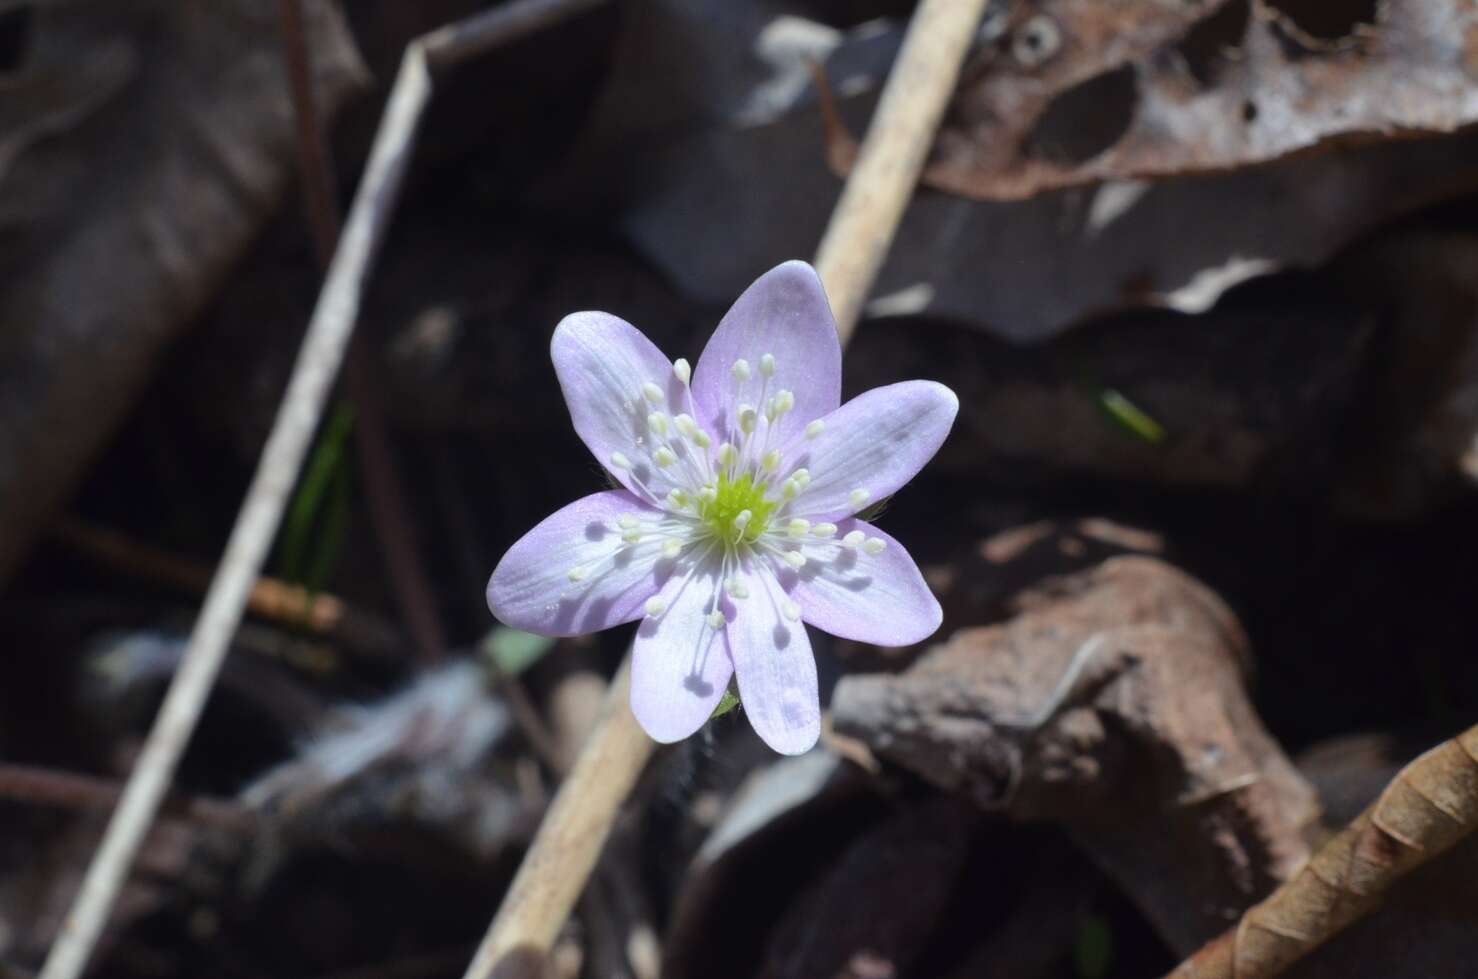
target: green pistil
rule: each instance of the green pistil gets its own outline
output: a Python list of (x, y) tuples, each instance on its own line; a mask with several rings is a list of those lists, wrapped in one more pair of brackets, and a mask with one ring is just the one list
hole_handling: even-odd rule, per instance
[[(780, 503), (765, 498), (763, 485), (757, 485), (750, 474), (744, 474), (732, 480), (726, 475), (721, 475), (716, 486), (716, 497), (710, 502), (701, 505), (699, 515), (715, 536), (731, 544), (750, 543), (758, 539), (766, 528), (770, 517)], [(751, 513), (750, 520), (741, 532), (735, 524), (735, 518), (746, 509)]]

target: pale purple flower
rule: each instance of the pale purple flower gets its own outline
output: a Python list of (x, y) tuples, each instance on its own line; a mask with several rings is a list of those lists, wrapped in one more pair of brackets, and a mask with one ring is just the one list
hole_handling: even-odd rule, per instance
[(720, 323), (695, 366), (668, 359), (635, 327), (605, 312), (582, 312), (565, 317), (553, 334), (551, 354), (577, 433), (625, 489), (592, 494), (555, 512), (512, 546), (491, 576), (487, 592), (490, 609), (505, 624), (548, 636), (581, 635), (641, 618), (633, 646), (631, 706), (642, 727), (657, 741), (672, 742), (694, 733), (710, 717), (733, 677), (753, 728), (774, 750), (792, 755), (810, 749), (820, 734), (817, 670), (803, 622), (841, 637), (884, 646), (911, 645), (935, 632), (942, 613), (910, 555), (889, 535), (853, 515), (891, 495), (915, 475), (943, 443), (958, 409), (957, 396), (938, 382), (908, 381), (874, 389), (840, 406), (841, 353), (833, 317), (818, 277), (810, 265), (792, 260), (766, 273), (739, 298)]

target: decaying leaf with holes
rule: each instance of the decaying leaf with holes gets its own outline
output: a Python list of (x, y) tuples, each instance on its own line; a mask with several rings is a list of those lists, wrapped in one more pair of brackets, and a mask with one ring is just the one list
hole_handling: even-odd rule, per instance
[[(968, 72), (935, 150), (925, 181), (937, 187), (978, 199), (1018, 200), (1045, 190), (1096, 181), (1221, 171), (1284, 157), (1347, 138), (1451, 132), (1478, 119), (1478, 7), (1447, 1), (1313, 3), (1290, 0), (1224, 0), (1218, 3), (1102, 3), (1095, 0), (1016, 0), (1003, 6)], [(842, 164), (850, 154), (849, 142), (832, 140), (832, 161)]]
[(1174, 949), (1188, 951), (1224, 929), (1227, 922), (1295, 871), (1308, 852), (1302, 833), (1317, 818), (1316, 798), (1263, 727), (1246, 695), (1247, 642), (1232, 612), (1204, 586), (1159, 560), (1126, 556), (1054, 582), (1019, 603), (1024, 610), (1006, 624), (960, 631), (902, 675), (848, 676), (837, 685), (832, 704), (836, 731), (860, 739), (880, 758), (913, 770), (934, 783), (1019, 819), (1059, 822), (1123, 886)]
[(1422, 755), (1403, 769), (1370, 807), (1318, 851), (1296, 876), (1244, 915), (1236, 926), (1181, 965), (1167, 979), (1267, 979), (1277, 975), (1377, 905), (1391, 884), (1413, 869), (1445, 852), (1478, 828), (1478, 726), (1474, 727)]

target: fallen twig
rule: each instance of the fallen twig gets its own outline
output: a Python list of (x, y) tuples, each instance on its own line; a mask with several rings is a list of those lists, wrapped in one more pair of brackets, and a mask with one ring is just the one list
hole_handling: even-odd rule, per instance
[(432, 72), (561, 17), (595, 5), (602, 0), (520, 0), (429, 33), (408, 46), (277, 417), (183, 659), (75, 901), (42, 970), (41, 979), (76, 979), (83, 971), (194, 730), (270, 546), (349, 343), (373, 259), (389, 222), (414, 145), (417, 127), (432, 90)]
[(837, 205), (820, 244), (815, 263), (828, 294), (844, 344), (850, 338), (921, 173), (933, 139), (986, 6), (986, 0), (923, 0), (917, 9)]
[(1445, 851), (1478, 828), (1478, 728), (1474, 727), (1418, 757), (1403, 769), (1370, 807), (1326, 844), (1296, 875), (1243, 915), (1237, 926), (1201, 949), (1169, 974), (1166, 979), (1266, 979), (1276, 976), (1376, 906), (1387, 889), (1402, 876)]
[[(0, 762), (0, 799), (35, 805), (82, 810), (107, 809), (116, 804), (122, 792), (122, 783), (93, 776), (27, 765)], [(166, 814), (197, 823), (240, 832), (256, 826), (255, 813), (231, 801), (197, 796), (169, 796), (163, 804), (162, 811)]]
[[(437, 663), (444, 654), (445, 634), (417, 542), (417, 536), (368, 367), (362, 344), (351, 339), (345, 369), (346, 388), (355, 410), (354, 437), (372, 524), (390, 583), (422, 662)], [(328, 146), (318, 113), (311, 78), (310, 53), (302, 15), (302, 0), (279, 0), (279, 17), (296, 125), (298, 166), (319, 265), (326, 271), (336, 248), (341, 225)]]
[[(820, 247), (816, 264), (834, 311), (843, 345), (849, 337), (922, 168), (923, 160), (987, 0), (924, 0), (917, 10), (861, 150)], [(639, 728), (629, 708), (629, 656), (607, 696), (602, 722), (586, 743), (570, 775), (560, 789), (464, 979), (482, 979), (536, 966), (548, 953), (593, 868), (623, 800), (653, 751), (653, 744)]]

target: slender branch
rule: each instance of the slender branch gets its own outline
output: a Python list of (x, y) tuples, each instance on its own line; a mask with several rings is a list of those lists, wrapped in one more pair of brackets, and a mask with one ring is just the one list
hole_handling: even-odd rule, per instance
[[(445, 634), (417, 542), (417, 535), (376, 394), (362, 342), (351, 341), (345, 373), (346, 386), (355, 410), (354, 434), (371, 520), (393, 592), (422, 661), (433, 664), (444, 655)], [(310, 53), (302, 15), (302, 0), (279, 0), (279, 17), (297, 132), (298, 168), (320, 268), (326, 271), (336, 247), (341, 223), (330, 153), (318, 113), (311, 78)]]
[(346, 224), (329, 268), (286, 392), (247, 495), (176, 674), (81, 887), (40, 974), (40, 979), (77, 979), (85, 969), (147, 831), (154, 820), (217, 677), (227, 649), (261, 569), (348, 347), (374, 258), (389, 223), (415, 142), (416, 129), (432, 92), (432, 69), (440, 70), (547, 23), (595, 5), (602, 0), (517, 0), (431, 33), (407, 46)]
[[(0, 762), (0, 799), (33, 805), (85, 810), (106, 809), (116, 804), (122, 792), (121, 784), (110, 779), (34, 766)], [(255, 813), (230, 801), (197, 796), (169, 796), (163, 804), (163, 813), (187, 820), (239, 832), (256, 826)]]
[[(987, 0), (924, 0), (917, 10), (862, 147), (818, 252), (817, 266), (836, 315), (842, 342), (847, 342), (920, 173), (924, 159)], [(602, 721), (585, 744), (568, 779), (563, 783), (464, 979), (482, 979), (534, 968), (544, 959), (584, 887), (620, 807), (654, 749), (629, 710), (629, 655), (606, 697)]]
[(194, 730), (269, 549), (341, 363), (355, 321), (370, 263), (381, 239), (409, 159), (414, 130), (430, 92), (430, 77), (418, 50), (406, 58), (387, 107), (348, 222), (312, 318), (274, 425), (181, 663), (75, 901), (41, 972), (41, 979), (76, 979), (83, 971)]
[(816, 266), (828, 293), (843, 341), (850, 339), (908, 202), (913, 194), (938, 127), (988, 0), (924, 0), (919, 4), (846, 183), (818, 249)]
[(1172, 972), (1165, 979), (1272, 979), (1373, 908), (1396, 880), (1455, 845), (1478, 828), (1478, 728), (1474, 727), (1418, 757), (1403, 769), (1370, 807), (1324, 846), (1294, 877), (1245, 913), (1238, 925), (1201, 949)]

